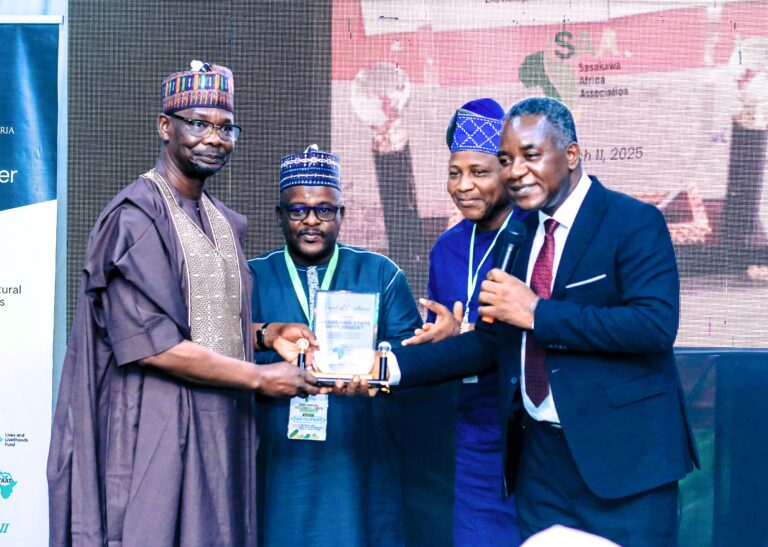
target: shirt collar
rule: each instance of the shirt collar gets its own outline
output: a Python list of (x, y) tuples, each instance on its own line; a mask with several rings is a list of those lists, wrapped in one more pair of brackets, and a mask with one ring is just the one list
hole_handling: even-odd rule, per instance
[(313, 266), (320, 272), (324, 271), (328, 268), (329, 262), (325, 262), (320, 264), (308, 265), (299, 265), (294, 263), (297, 271), (304, 272), (308, 271), (309, 267)]
[(563, 226), (567, 229), (570, 229), (592, 183), (591, 180), (584, 170), (582, 170), (582, 176), (573, 191), (560, 206), (551, 217), (542, 211), (538, 210), (539, 219), (539, 223), (543, 224), (546, 219), (554, 218), (558, 224)]

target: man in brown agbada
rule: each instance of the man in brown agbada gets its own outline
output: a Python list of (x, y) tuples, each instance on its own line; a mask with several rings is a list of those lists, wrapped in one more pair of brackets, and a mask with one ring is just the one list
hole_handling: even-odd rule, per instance
[[(65, 362), (54, 422), (48, 464), (51, 545), (252, 545), (256, 544), (255, 462), (258, 439), (255, 423), (253, 389), (274, 397), (319, 393), (313, 376), (286, 363), (258, 367), (251, 363), (253, 349), (250, 275), (241, 249), (247, 221), (204, 190), (205, 181), (227, 163), (241, 129), (234, 124), (232, 73), (225, 67), (193, 61), (192, 70), (171, 75), (162, 85), (163, 111), (156, 122), (162, 145), (155, 167), (121, 191), (101, 213), (89, 238), (75, 318)], [(297, 326), (272, 324), (266, 344), (309, 335)]]

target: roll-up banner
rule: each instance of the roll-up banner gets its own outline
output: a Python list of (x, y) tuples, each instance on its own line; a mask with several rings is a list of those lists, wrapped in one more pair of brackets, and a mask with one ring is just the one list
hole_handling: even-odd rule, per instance
[(4, 67), (0, 95), (0, 545), (44, 545), (48, 543), (46, 465), (51, 419), (56, 235), (57, 126), (58, 104), (58, 52), (61, 17), (29, 17), (25, 18), (0, 18), (0, 54)]

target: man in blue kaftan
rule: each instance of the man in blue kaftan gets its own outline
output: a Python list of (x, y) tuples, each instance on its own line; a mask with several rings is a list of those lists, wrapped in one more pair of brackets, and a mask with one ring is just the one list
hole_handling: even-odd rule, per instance
[[(404, 545), (397, 427), (397, 406), (390, 396), (381, 394), (371, 399), (318, 396), (319, 404), (328, 404), (325, 441), (292, 439), (287, 436), (291, 401), (265, 400), (260, 404), (258, 420), (262, 441), (259, 453), (259, 472), (263, 491), (261, 532), (264, 545)], [(254, 323), (264, 323), (256, 338), (268, 337), (271, 322), (311, 324), (317, 290), (341, 290), (379, 294), (378, 341), (385, 340), (396, 346), (422, 323), (405, 275), (390, 259), (377, 253), (336, 243), (344, 214), (340, 189), (338, 157), (310, 147), (304, 153), (284, 157), (281, 162), (280, 201), (275, 212), (287, 244), (248, 261), (254, 280), (252, 315)], [(256, 352), (255, 361), (266, 364), (279, 358), (273, 352)]]

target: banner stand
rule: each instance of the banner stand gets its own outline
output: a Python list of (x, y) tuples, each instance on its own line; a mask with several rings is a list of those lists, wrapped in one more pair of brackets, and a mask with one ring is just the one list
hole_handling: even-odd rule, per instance
[(59, 39), (62, 20), (61, 16), (0, 17), (0, 55), (4, 60), (8, 76), (0, 92), (0, 255), (0, 384), (3, 388), (0, 400), (0, 542), (16, 545), (44, 545), (48, 543), (48, 505), (46, 467), (51, 421), (57, 242), (57, 196), (59, 117)]

